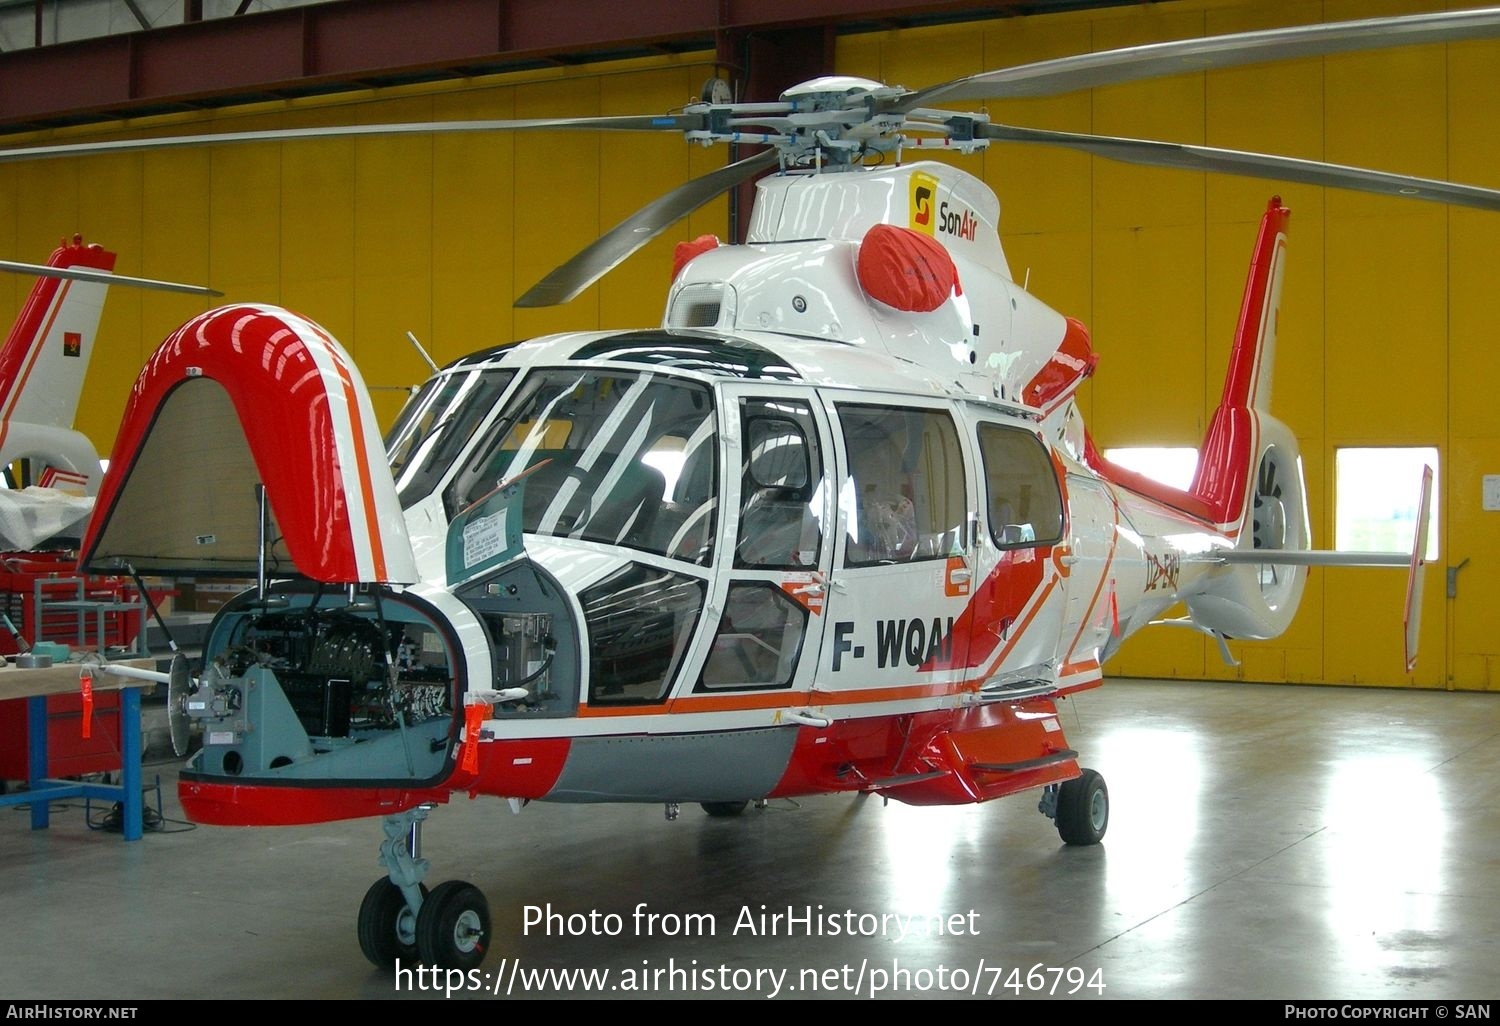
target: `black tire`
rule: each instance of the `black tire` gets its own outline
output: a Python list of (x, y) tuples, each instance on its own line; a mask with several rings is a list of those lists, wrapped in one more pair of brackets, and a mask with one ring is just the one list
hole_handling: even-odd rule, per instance
[(700, 803), (701, 807), (708, 816), (715, 818), (729, 818), (741, 815), (749, 805), (749, 800), (732, 801), (706, 802)]
[(416, 925), (418, 955), (424, 963), (441, 968), (468, 970), (478, 966), (483, 962), (491, 937), (491, 919), (486, 899), (476, 887), (461, 881), (447, 881), (437, 886), (423, 903)]
[[(394, 969), (398, 957), (414, 963), (417, 959), (416, 930), (416, 917), (412, 916), (400, 889), (386, 877), (371, 884), (361, 904), (358, 917), (358, 936), (361, 949), (369, 961), (378, 968), (387, 970)], [(428, 891), (424, 884), (420, 888), (425, 901)]]
[(1109, 803), (1108, 790), (1102, 775), (1091, 769), (1084, 769), (1080, 777), (1062, 784), (1058, 794), (1056, 824), (1060, 837), (1066, 844), (1081, 846), (1098, 844), (1106, 833), (1109, 817)]

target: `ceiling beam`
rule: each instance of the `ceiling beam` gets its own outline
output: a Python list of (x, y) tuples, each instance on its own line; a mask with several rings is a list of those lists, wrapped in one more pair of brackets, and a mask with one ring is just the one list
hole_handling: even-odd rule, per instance
[[(323, 3), (186, 23), (124, 34), (0, 53), (0, 131), (132, 115), (132, 111), (159, 110), (165, 104), (205, 101), (224, 107), (243, 94), (247, 102), (273, 92), (285, 95), (449, 75), (448, 69), (488, 73), (547, 63), (574, 63), (670, 48), (712, 51), (722, 35), (873, 24), (898, 18), (905, 21), (964, 20), (1100, 5), (1099, 0), (632, 0), (569, 0), (567, 17), (559, 17), (557, 0), (447, 0), (436, 10), (429, 0), (333, 0)], [(202, 13), (194, 0), (184, 0), (185, 16)], [(1101, 0), (1109, 4), (1146, 0)]]

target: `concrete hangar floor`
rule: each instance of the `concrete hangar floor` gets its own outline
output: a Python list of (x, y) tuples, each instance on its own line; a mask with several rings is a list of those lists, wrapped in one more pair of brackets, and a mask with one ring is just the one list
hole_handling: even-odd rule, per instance
[[(516, 817), (501, 800), (457, 801), (432, 813), (423, 838), (434, 882), (465, 878), (487, 893), (494, 919), (494, 943), (476, 976), (444, 982), (410, 974), (398, 981), (369, 967), (355, 939), (355, 910), (377, 874), (378, 824), (360, 821), (318, 827), (149, 833), (139, 844), (85, 828), (83, 806), (55, 810), (50, 831), (31, 833), (24, 813), (0, 817), (0, 993), (13, 998), (444, 998), (443, 982), (484, 987), (452, 996), (828, 997), (868, 996), (1009, 998), (1053, 991), (1078, 998), (1485, 999), (1500, 993), (1500, 798), (1500, 705), (1494, 695), (1117, 680), (1067, 703), (1069, 738), (1111, 785), (1112, 823), (1101, 847), (1067, 849), (1028, 796), (957, 808), (913, 808), (846, 796), (772, 802), (737, 819), (711, 819), (692, 806), (667, 823), (659, 807), (530, 805)], [(169, 818), (176, 812), (174, 763), (160, 765)], [(563, 982), (553, 971), (596, 971)]]

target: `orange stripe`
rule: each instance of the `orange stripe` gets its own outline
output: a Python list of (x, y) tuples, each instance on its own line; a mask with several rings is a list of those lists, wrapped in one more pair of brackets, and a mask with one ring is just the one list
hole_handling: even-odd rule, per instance
[(1085, 615), (1080, 624), (1078, 631), (1066, 651), (1068, 657), (1072, 656), (1077, 645), (1092, 618), (1105, 583), (1109, 578), (1109, 573), (1118, 544), (1119, 509), (1117, 503), (1111, 495), (1114, 517), (1111, 534), (1111, 542), (1104, 569), (1092, 596)]
[(1096, 671), (1100, 670), (1100, 664), (1095, 658), (1075, 663), (1066, 663), (1059, 669), (1059, 678), (1083, 672)]
[(14, 390), (9, 397), (3, 417), (0, 421), (0, 447), (4, 444), (8, 432), (10, 416), (24, 391), (27, 380), (42, 350), (44, 341), (50, 332), (63, 306), (64, 301), (73, 281), (67, 279), (63, 279), (57, 293), (48, 318), (32, 341), (26, 365)]
[(1042, 591), (1037, 600), (1002, 648), (982, 674), (965, 682), (956, 689), (962, 691), (975, 689), (991, 676), (1018, 642), (1027, 627), (1039, 612), (1051, 592), (1058, 583), (1059, 578), (1054, 574)]
[(379, 523), (374, 500), (370, 469), (364, 439), (364, 432), (357, 399), (352, 380), (347, 369), (334, 351), (329, 351), (343, 385), (354, 443), (356, 464), (374, 565), (375, 578), (382, 581), (388, 576)]
[(961, 683), (946, 682), (937, 684), (920, 684), (867, 689), (848, 692), (834, 692), (815, 689), (811, 692), (787, 691), (749, 695), (700, 695), (682, 697), (671, 702), (648, 706), (614, 707), (595, 707), (581, 705), (578, 712), (579, 718), (596, 718), (714, 712), (752, 711), (774, 708), (817, 706), (850, 706), (902, 700), (941, 697), (971, 689)]

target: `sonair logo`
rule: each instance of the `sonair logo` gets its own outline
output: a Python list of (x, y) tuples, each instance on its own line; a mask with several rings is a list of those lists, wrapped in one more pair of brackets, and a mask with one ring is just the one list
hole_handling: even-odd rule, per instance
[(938, 185), (937, 179), (931, 175), (921, 172), (915, 172), (910, 179), (910, 191), (909, 204), (911, 228), (929, 235), (934, 235), (935, 227), (933, 204)]
[(64, 356), (71, 357), (81, 357), (81, 334), (78, 332), (64, 332), (63, 337), (63, 350)]
[(972, 241), (976, 238), (977, 221), (972, 212), (966, 208), (950, 209), (950, 205), (946, 201), (939, 207), (938, 227), (941, 232)]
[[(952, 660), (952, 641), (953, 617), (934, 617), (929, 620), (924, 618), (880, 620), (875, 623), (875, 653), (877, 669), (902, 665), (920, 667), (935, 659)], [(866, 653), (866, 645), (854, 643), (855, 623), (841, 620), (834, 625), (835, 637), (831, 668), (835, 672), (840, 671), (846, 654), (856, 660), (864, 660)]]

